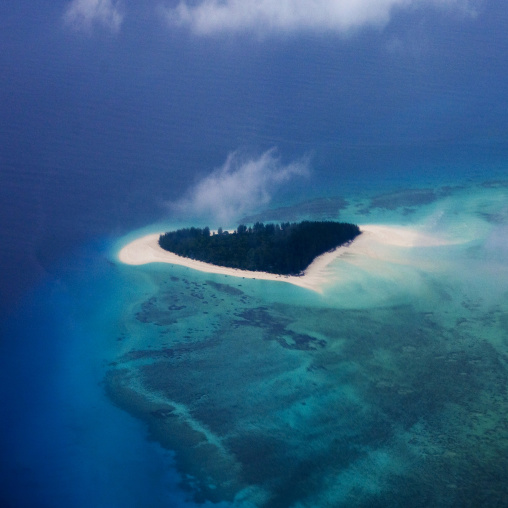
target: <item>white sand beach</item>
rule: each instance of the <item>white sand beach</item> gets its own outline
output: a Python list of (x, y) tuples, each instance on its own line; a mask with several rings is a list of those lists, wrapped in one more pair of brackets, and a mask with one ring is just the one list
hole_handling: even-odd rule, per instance
[(287, 276), (261, 272), (248, 271), (219, 266), (183, 257), (167, 251), (161, 248), (158, 243), (160, 233), (150, 234), (137, 239), (123, 247), (118, 254), (118, 259), (125, 264), (136, 265), (158, 262), (181, 265), (199, 271), (237, 277), (284, 282), (292, 284), (315, 291), (321, 292), (328, 279), (327, 266), (336, 259), (346, 254), (350, 260), (351, 255), (379, 259), (381, 254), (379, 250), (379, 246), (387, 246), (403, 248), (439, 246), (449, 243), (443, 240), (411, 228), (380, 225), (365, 225), (360, 227), (362, 234), (351, 243), (317, 257), (302, 276)]

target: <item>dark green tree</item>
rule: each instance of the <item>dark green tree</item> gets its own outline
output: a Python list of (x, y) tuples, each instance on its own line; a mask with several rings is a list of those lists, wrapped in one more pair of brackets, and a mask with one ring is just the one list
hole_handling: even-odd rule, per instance
[(267, 224), (257, 223), (248, 228), (244, 225), (239, 225), (237, 230), (231, 234), (219, 227), (217, 235), (211, 235), (208, 227), (201, 229), (194, 227), (166, 233), (160, 236), (159, 245), (164, 249), (183, 256), (222, 266), (281, 274), (301, 274), (316, 257), (339, 246), (351, 241), (361, 233), (358, 226), (349, 223), (304, 221), (300, 223)]

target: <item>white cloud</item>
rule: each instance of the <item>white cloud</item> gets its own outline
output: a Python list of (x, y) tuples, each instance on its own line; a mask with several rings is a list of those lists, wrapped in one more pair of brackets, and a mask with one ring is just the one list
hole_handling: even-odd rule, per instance
[(425, 6), (448, 7), (469, 10), (473, 0), (201, 0), (191, 3), (187, 0), (181, 0), (179, 6), (164, 10), (171, 25), (187, 26), (195, 33), (205, 35), (216, 33), (249, 31), (254, 32), (294, 32), (304, 30), (329, 31), (345, 33), (366, 25), (382, 26), (388, 23), (395, 8), (408, 8)]
[(78, 30), (89, 31), (96, 23), (114, 32), (119, 30), (123, 19), (123, 15), (119, 9), (118, 3), (113, 2), (113, 0), (73, 0), (67, 8), (64, 15), (64, 22)]
[(286, 165), (282, 164), (273, 149), (264, 153), (260, 158), (247, 160), (243, 159), (236, 153), (230, 154), (222, 167), (217, 169), (194, 186), (185, 198), (176, 203), (170, 204), (170, 208), (180, 216), (187, 218), (200, 217), (216, 221), (216, 224), (226, 226), (239, 219), (243, 215), (269, 203), (274, 192), (283, 184), (288, 182), (296, 176), (305, 176), (309, 174), (307, 159)]

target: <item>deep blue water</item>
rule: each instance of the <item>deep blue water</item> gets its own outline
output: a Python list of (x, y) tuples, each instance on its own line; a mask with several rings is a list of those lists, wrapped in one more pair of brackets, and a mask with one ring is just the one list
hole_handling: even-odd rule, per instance
[(274, 206), (318, 197), (381, 192), (402, 188), (505, 179), (508, 156), (508, 37), (508, 12), (502, 1), (486, 1), (475, 19), (418, 11), (398, 13), (384, 30), (370, 29), (348, 37), (317, 34), (259, 39), (241, 36), (198, 39), (183, 30), (170, 31), (142, 6), (130, 6), (134, 14), (119, 33), (76, 34), (62, 26), (61, 15), (67, 2), (29, 2), (25, 0), (0, 5), (0, 308), (3, 318), (0, 330), (1, 478), (0, 500), (4, 506), (176, 506), (183, 501), (170, 453), (147, 441), (144, 426), (107, 401), (101, 383), (107, 359), (114, 359), (117, 331), (109, 317), (119, 310), (110, 308), (112, 300), (128, 306), (129, 292), (124, 279), (108, 261), (110, 247), (117, 237), (156, 221), (170, 219), (166, 203), (177, 199), (199, 179), (224, 163), (228, 154), (238, 149), (255, 157), (275, 146), (285, 163), (310, 155), (311, 180), (291, 182), (272, 197)]
[(163, 452), (157, 444), (146, 442), (144, 427), (108, 402), (101, 384), (106, 361), (118, 334), (107, 317), (118, 312), (112, 305), (125, 305), (125, 288), (105, 260), (107, 253), (102, 245), (94, 244), (75, 257), (76, 265), (59, 274), (62, 279), (44, 284), (32, 293), (30, 303), (21, 307), (6, 326), (2, 348), (2, 405), (5, 409), (2, 424), (1, 500), (3, 506), (176, 506), (183, 505), (185, 497), (176, 487), (178, 481), (171, 452)]

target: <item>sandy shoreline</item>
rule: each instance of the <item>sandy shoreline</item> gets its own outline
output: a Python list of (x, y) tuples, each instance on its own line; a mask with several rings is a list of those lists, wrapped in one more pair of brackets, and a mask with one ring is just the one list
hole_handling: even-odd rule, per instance
[(119, 251), (118, 258), (121, 262), (131, 265), (139, 265), (156, 262), (166, 263), (179, 265), (203, 272), (253, 279), (285, 282), (305, 288), (320, 292), (328, 279), (326, 268), (332, 261), (346, 253), (360, 255), (377, 258), (374, 247), (381, 245), (397, 247), (437, 246), (446, 243), (436, 238), (409, 228), (379, 225), (365, 225), (360, 227), (362, 234), (351, 243), (317, 257), (302, 276), (287, 276), (261, 272), (248, 271), (231, 268), (223, 267), (183, 257), (162, 249), (158, 244), (160, 233), (150, 234), (137, 239), (128, 244)]
[(118, 254), (118, 259), (125, 264), (134, 265), (140, 265), (155, 262), (160, 262), (179, 265), (203, 272), (253, 279), (287, 282), (296, 285), (314, 290), (318, 290), (320, 285), (311, 274), (315, 271), (314, 264), (319, 271), (319, 266), (323, 267), (336, 257), (335, 251), (331, 253), (326, 253), (315, 260), (308, 268), (304, 276), (292, 276), (278, 275), (265, 272), (249, 271), (219, 266), (183, 257), (163, 249), (158, 245), (159, 233), (144, 236), (133, 241), (120, 250)]

